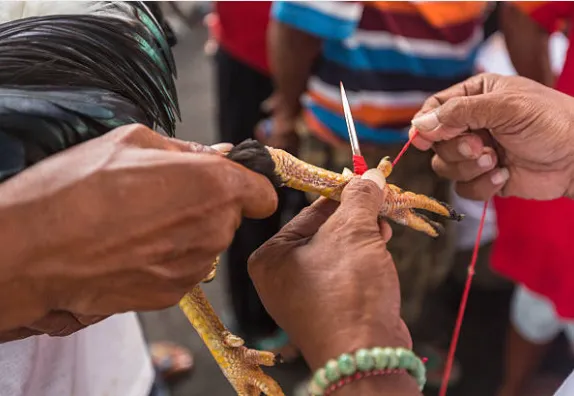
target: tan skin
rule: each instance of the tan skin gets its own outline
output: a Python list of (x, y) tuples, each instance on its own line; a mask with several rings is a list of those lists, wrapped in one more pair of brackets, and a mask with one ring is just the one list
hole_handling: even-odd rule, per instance
[(230, 243), (242, 217), (263, 218), (275, 212), (277, 197), (268, 179), (226, 159), (216, 150), (203, 146), (166, 138), (141, 125), (133, 125), (119, 128), (103, 136), (49, 158), (2, 184), (0, 196), (0, 217), (3, 244), (0, 277), (0, 333), (3, 341), (41, 333), (65, 335), (115, 313), (159, 309), (174, 305), (189, 290), (210, 272), (214, 260)]
[[(433, 149), (436, 153), (432, 164), (435, 171), (446, 178), (456, 181), (457, 192), (462, 196), (479, 200), (489, 199), (495, 194), (533, 199), (548, 200), (565, 196), (574, 197), (574, 191), (572, 182), (574, 174), (572, 132), (574, 121), (574, 98), (522, 77), (505, 77), (493, 74), (480, 74), (435, 95), (426, 101), (413, 123), (410, 133), (414, 133), (415, 128), (421, 132), (412, 144), (422, 150)], [(493, 165), (483, 169), (476, 160), (482, 155), (489, 155)], [(460, 146), (466, 144), (467, 150)]]
[[(377, 208), (383, 198), (375, 183), (355, 179), (344, 191), (342, 205), (320, 200), (298, 216), (277, 235), (255, 252), (250, 262), (250, 273), (267, 310), (301, 350), (311, 369), (316, 370), (329, 359), (358, 348), (376, 345), (411, 347), (410, 335), (399, 316), (399, 287), (393, 262), (386, 248), (388, 236), (377, 222)], [(429, 99), (420, 114), (438, 112), (435, 118), (414, 121), (421, 131), (414, 143), (421, 150), (433, 148), (437, 154), (433, 164), (438, 173), (457, 181), (458, 192), (469, 198), (487, 199), (496, 193), (549, 199), (571, 194), (574, 189), (572, 178), (574, 144), (568, 125), (574, 124), (574, 100), (543, 86), (522, 78), (482, 75), (464, 82)], [(335, 395), (420, 395), (413, 380), (407, 376), (382, 376), (354, 382), (337, 391)], [(510, 180), (495, 186), (489, 178), (497, 164), (504, 163), (509, 169)], [(477, 165), (477, 158), (484, 153), (498, 156), (490, 169), (482, 170)], [(470, 144), (470, 154), (464, 157), (458, 150), (461, 143)], [(489, 145), (495, 138), (504, 150), (495, 153)], [(546, 178), (545, 191), (534, 182)], [(493, 139), (486, 139), (485, 129), (491, 130)]]
[(321, 52), (322, 40), (271, 18), (269, 24), (267, 37), (270, 65), (276, 90), (272, 96), (265, 104), (265, 110), (272, 113), (272, 129), (270, 135), (262, 134), (262, 128), (257, 128), (256, 133), (257, 139), (270, 146), (287, 150), (292, 153), (296, 153), (298, 146), (298, 137), (295, 132), (297, 121), (301, 111), (300, 97), (305, 93), (308, 79), (311, 74), (313, 64)]
[[(379, 171), (371, 170), (366, 176), (369, 180), (354, 179), (344, 190), (340, 206), (336, 202), (320, 199), (306, 209), (252, 255), (249, 265), (250, 274), (266, 308), (302, 353), (311, 368), (316, 370), (329, 359), (346, 352), (364, 347), (380, 345), (411, 348), (412, 342), (408, 330), (400, 317), (400, 293), (397, 273), (391, 256), (385, 246), (390, 236), (390, 228), (386, 222), (378, 222), (377, 215), (385, 197), (380, 187), (385, 179)], [(389, 379), (368, 379), (344, 388), (338, 394), (362, 394), (415, 395), (419, 394), (415, 380), (408, 376), (396, 376)]]

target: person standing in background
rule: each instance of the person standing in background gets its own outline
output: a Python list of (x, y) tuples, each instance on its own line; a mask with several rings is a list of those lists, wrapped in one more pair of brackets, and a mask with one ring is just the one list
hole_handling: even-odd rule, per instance
[[(574, 261), (573, 239), (574, 201), (564, 198), (548, 201), (540, 201), (494, 197), (499, 234), (493, 248), (491, 260), (494, 269), (518, 283), (512, 302), (511, 320), (506, 349), (505, 377), (498, 396), (518, 396), (524, 393), (527, 381), (538, 367), (547, 348), (560, 332), (564, 331), (574, 351), (574, 303), (569, 296), (574, 284), (574, 272), (571, 265)], [(517, 2), (505, 3), (501, 11), (501, 24), (511, 61), (518, 74), (554, 88), (569, 95), (574, 95), (574, 50), (570, 45), (562, 71), (557, 77), (553, 69), (550, 54), (550, 34), (566, 29), (574, 16), (574, 2)], [(572, 39), (572, 30), (568, 35)], [(548, 390), (549, 394), (556, 389)]]
[[(214, 40), (217, 44), (215, 59), (216, 66), (217, 122), (220, 141), (236, 144), (253, 137), (256, 124), (266, 116), (264, 102), (273, 93), (273, 83), (270, 77), (267, 59), (266, 38), (271, 2), (214, 2), (214, 13), (209, 16), (208, 23)], [(252, 252), (269, 239), (279, 230), (287, 209), (292, 204), (295, 214), (307, 204), (303, 194), (295, 191), (279, 190), (279, 208), (272, 217), (262, 220), (244, 220), (237, 232), (227, 254), (227, 262), (228, 284), (235, 323), (230, 325), (234, 332), (244, 338), (249, 345), (257, 349), (269, 350), (282, 353), (288, 360), (295, 352), (289, 345), (286, 335), (278, 328), (261, 303), (247, 272), (247, 261)]]
[[(407, 140), (410, 121), (427, 97), (473, 75), (476, 56), (483, 37), (482, 28), (487, 8), (485, 2), (350, 2), (278, 1), (273, 4), (269, 40), (270, 62), (276, 89), (273, 95), (272, 128), (259, 128), (258, 135), (266, 143), (274, 147), (289, 148), (297, 141), (294, 136), (303, 129), (302, 158), (311, 163), (339, 171), (346, 167), (351, 168), (347, 128), (341, 104), (339, 82), (344, 82), (363, 153), (370, 167), (374, 167), (383, 156), (395, 156)], [(395, 260), (401, 281), (403, 301), (403, 317), (411, 327), (418, 319), (425, 296), (431, 289), (441, 283), (451, 268), (454, 245), (452, 236), (435, 240), (403, 227), (396, 227), (389, 248)], [(442, 201), (449, 201), (449, 182), (436, 176), (430, 167), (431, 153), (410, 151), (391, 175), (392, 182), (408, 190), (435, 197)], [(424, 352), (429, 358), (429, 382), (438, 382), (443, 369), (444, 351), (433, 350)], [(457, 379), (459, 369), (455, 367), (453, 380)]]

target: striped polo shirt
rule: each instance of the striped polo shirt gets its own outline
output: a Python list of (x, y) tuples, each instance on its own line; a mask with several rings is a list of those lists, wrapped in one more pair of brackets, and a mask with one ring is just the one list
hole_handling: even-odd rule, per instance
[(340, 144), (349, 140), (341, 103), (339, 81), (344, 83), (353, 114), (359, 139), (362, 143), (383, 144), (396, 144), (406, 142), (409, 123), (427, 97), (473, 75), (475, 60), (483, 36), (482, 26), (485, 16), (486, 2), (386, 2), (279, 1), (272, 5), (272, 18), (323, 39), (322, 53), (308, 82), (308, 91), (304, 101), (304, 117), (309, 127), (321, 139), (333, 144)]

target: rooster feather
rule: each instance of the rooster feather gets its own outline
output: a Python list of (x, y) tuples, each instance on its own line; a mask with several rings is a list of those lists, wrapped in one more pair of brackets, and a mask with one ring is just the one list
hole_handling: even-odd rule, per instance
[(118, 126), (138, 122), (153, 128), (159, 127), (173, 137), (175, 125), (180, 116), (174, 79), (176, 72), (174, 59), (163, 28), (144, 2), (0, 2), (0, 124), (0, 141), (17, 141), (24, 158), (19, 166), (8, 166), (0, 174), (0, 180), (13, 174), (22, 166), (28, 166), (46, 157), (71, 146), (101, 135)]

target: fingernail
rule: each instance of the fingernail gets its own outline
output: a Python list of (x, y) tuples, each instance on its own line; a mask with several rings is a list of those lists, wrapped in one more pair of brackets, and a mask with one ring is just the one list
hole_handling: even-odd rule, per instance
[(230, 151), (234, 147), (233, 144), (229, 143), (219, 143), (217, 144), (211, 145), (211, 148), (223, 153), (226, 153)]
[(412, 120), (412, 124), (418, 129), (422, 131), (431, 131), (437, 128), (440, 123), (436, 114), (436, 112), (431, 112), (418, 117)]
[(459, 153), (463, 156), (466, 157), (470, 157), (472, 156), (472, 152), (471, 148), (469, 144), (465, 142), (463, 142), (459, 144), (458, 149)]
[(493, 162), (492, 158), (489, 154), (485, 154), (481, 156), (480, 156), (477, 162), (479, 166), (480, 167), (486, 169), (490, 168), (493, 164)]
[(491, 182), (495, 185), (499, 185), (505, 183), (509, 178), (509, 172), (506, 168), (502, 168), (495, 172), (491, 177)]
[(376, 183), (378, 187), (382, 190), (384, 189), (386, 184), (386, 180), (382, 172), (375, 168), (366, 171), (361, 177), (361, 179), (370, 180)]

